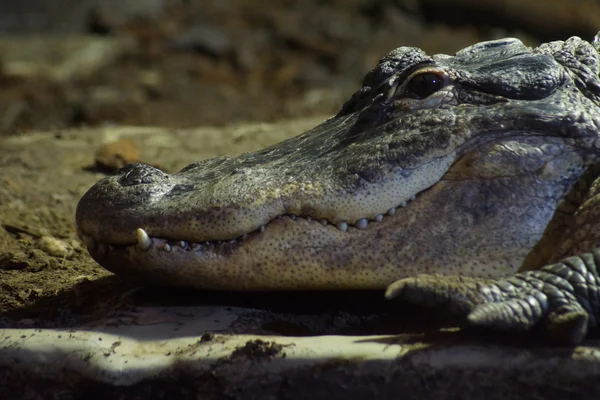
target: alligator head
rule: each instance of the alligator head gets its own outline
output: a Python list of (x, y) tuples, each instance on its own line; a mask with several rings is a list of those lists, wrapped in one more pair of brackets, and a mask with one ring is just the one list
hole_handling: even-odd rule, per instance
[(172, 175), (138, 163), (98, 182), (82, 198), (77, 209), (77, 227), (93, 258), (110, 270), (161, 283), (207, 288), (248, 290), (382, 288), (399, 278), (420, 273), (441, 273), (491, 277), (513, 273), (540, 238), (563, 196), (587, 167), (598, 161), (600, 120), (598, 111), (600, 94), (598, 53), (593, 45), (576, 37), (563, 42), (552, 42), (532, 50), (513, 38), (475, 44), (453, 55), (427, 55), (419, 49), (400, 47), (384, 57), (338, 114), (308, 132), (265, 149), (233, 157), (221, 157), (197, 162)]

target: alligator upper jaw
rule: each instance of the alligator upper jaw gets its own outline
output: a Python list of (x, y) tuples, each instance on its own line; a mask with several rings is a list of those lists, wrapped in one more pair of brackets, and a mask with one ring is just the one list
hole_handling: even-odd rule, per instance
[[(512, 133), (506, 128), (495, 133), (465, 129), (466, 122), (456, 126), (439, 124), (446, 110), (426, 114), (419, 121), (435, 118), (436, 128), (426, 132), (410, 129), (410, 123), (404, 120), (396, 134), (378, 127), (344, 146), (339, 146), (348, 130), (339, 128), (345, 121), (330, 119), (314, 130), (256, 153), (244, 154), (236, 157), (211, 159), (185, 168), (180, 173), (169, 175), (147, 165), (132, 165), (117, 175), (105, 178), (92, 187), (79, 202), (76, 215), (78, 232), (87, 243), (129, 245), (148, 242), (145, 237), (160, 238), (173, 242), (196, 243), (238, 240), (276, 219), (288, 215), (323, 221), (345, 232), (347, 225), (362, 228), (439, 182), (445, 174), (457, 175), (481, 174), (487, 178), (505, 175), (507, 167), (514, 168), (514, 175), (531, 173), (549, 160), (539, 156), (539, 147), (553, 142), (558, 149), (565, 143), (548, 129), (544, 138), (539, 132), (524, 132)], [(515, 150), (504, 144), (511, 134), (519, 135)], [(514, 160), (515, 151), (522, 154)]]
[[(169, 175), (147, 165), (132, 165), (117, 175), (105, 178), (94, 185), (80, 200), (76, 214), (78, 230), (83, 238), (103, 243), (122, 244), (135, 244), (138, 228), (142, 229), (150, 236), (194, 242), (231, 240), (259, 229), (273, 219), (285, 215), (292, 215), (327, 221), (343, 230), (346, 225), (364, 226), (365, 222), (377, 220), (389, 210), (399, 206), (437, 182), (453, 162), (458, 141), (446, 129), (422, 135), (434, 149), (427, 149), (413, 139), (420, 135), (415, 129), (409, 136), (397, 127), (396, 134), (389, 134), (397, 120), (373, 128), (348, 140), (350, 131), (359, 116), (357, 112), (353, 116), (329, 119), (313, 130), (264, 150), (235, 157), (206, 160), (186, 168), (177, 174)], [(447, 111), (438, 113), (436, 120), (454, 117)], [(403, 128), (410, 128), (410, 124), (404, 124)]]
[(281, 213), (268, 220), (260, 221), (258, 228), (235, 234), (237, 235), (218, 239), (213, 237), (207, 238), (194, 232), (194, 237), (186, 236), (180, 229), (176, 232), (170, 232), (162, 236), (150, 235), (151, 229), (141, 227), (148, 223), (140, 223), (134, 234), (136, 242), (132, 242), (132, 236), (128, 237), (126, 241), (120, 242), (112, 238), (105, 240), (98, 240), (94, 236), (80, 232), (80, 236), (84, 239), (90, 251), (104, 253), (108, 247), (104, 245), (119, 246), (136, 246), (144, 252), (152, 248), (170, 252), (173, 245), (185, 250), (198, 250), (211, 251), (220, 246), (232, 245), (236, 246), (242, 244), (244, 241), (258, 237), (268, 229), (273, 229), (272, 225), (277, 224), (281, 221), (295, 221), (299, 224), (303, 224), (308, 229), (316, 229), (325, 230), (330, 233), (352, 235), (359, 231), (366, 230), (372, 228), (372, 224), (378, 224), (385, 220), (387, 221), (394, 220), (394, 216), (401, 216), (404, 211), (420, 192), (408, 196), (396, 205), (387, 209), (383, 212), (377, 212), (370, 210), (363, 211), (364, 217), (349, 223), (347, 219), (336, 222), (334, 218), (319, 218), (312, 215), (307, 215), (288, 213)]
[[(122, 194), (116, 187), (118, 179), (110, 179), (101, 182), (82, 199), (77, 213), (81, 235), (89, 240), (114, 244), (130, 244), (135, 240), (143, 242), (144, 235), (198, 243), (237, 240), (250, 233), (261, 230), (272, 221), (285, 216), (303, 218), (309, 221), (314, 220), (324, 225), (332, 225), (344, 233), (351, 227), (364, 230), (370, 222), (379, 222), (385, 215), (393, 214), (397, 208), (406, 206), (417, 194), (438, 182), (454, 160), (455, 155), (451, 152), (417, 168), (392, 170), (386, 178), (374, 183), (361, 182), (352, 190), (328, 190), (325, 186), (307, 182), (291, 183), (279, 188), (255, 192), (255, 197), (242, 200), (235, 200), (220, 206), (194, 207), (207, 191), (203, 188), (193, 188), (192, 177), (172, 175), (161, 187), (151, 187), (151, 201), (143, 201), (139, 206), (128, 204), (121, 208), (112, 196)], [(111, 205), (106, 215), (100, 215), (98, 207), (86, 207), (88, 203)], [(269, 181), (268, 177), (255, 176), (256, 182), (245, 182), (250, 186), (257, 186)], [(227, 186), (234, 188), (241, 186), (235, 182), (228, 182)], [(137, 193), (134, 199), (143, 199), (145, 194)], [(180, 187), (189, 188), (179, 194), (175, 194)], [(147, 173), (153, 167), (143, 166)], [(97, 214), (93, 218), (90, 213)], [(187, 205), (193, 206), (186, 210)]]

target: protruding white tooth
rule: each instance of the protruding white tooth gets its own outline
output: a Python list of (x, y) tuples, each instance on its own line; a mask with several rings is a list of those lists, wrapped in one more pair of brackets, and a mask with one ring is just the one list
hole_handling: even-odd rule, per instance
[(163, 251), (167, 253), (169, 253), (171, 251), (171, 247), (170, 244), (166, 243), (163, 246)]
[(249, 236), (248, 234), (243, 234), (241, 238), (242, 240), (246, 240)]
[(326, 219), (322, 219), (318, 221), (323, 225), (326, 226), (328, 223)]
[(137, 228), (136, 233), (137, 245), (141, 250), (146, 251), (150, 249), (152, 245), (152, 240), (143, 228)]
[(368, 225), (368, 222), (366, 218), (362, 218), (362, 219), (357, 220), (355, 224), (355, 227), (359, 229), (366, 229)]
[(292, 220), (296, 220), (296, 215), (292, 215), (294, 214), (290, 215), (290, 217)]
[(312, 217), (308, 216), (307, 216), (304, 218), (308, 221), (311, 221), (312, 219)]
[(180, 240), (178, 244), (180, 248), (185, 249), (187, 248), (187, 242), (186, 242), (182, 240), (181, 242)]
[(415, 198), (415, 195), (413, 195), (410, 197), (410, 201), (415, 200), (416, 196)]
[(406, 207), (407, 206), (407, 202), (405, 201), (403, 201), (400, 205), (400, 207)]
[(264, 232), (265, 230), (265, 225), (261, 225), (259, 230), (261, 231), (259, 232)]
[(339, 230), (343, 232), (346, 232), (348, 228), (348, 226), (347, 222), (343, 221), (339, 222), (336, 225)]
[(236, 244), (237, 242), (237, 240), (235, 239), (233, 239), (228, 243), (232, 244)]
[(396, 212), (396, 208), (392, 208), (388, 210), (387, 213), (388, 215), (393, 216)]
[(375, 220), (376, 222), (380, 222), (382, 221), (384, 216), (382, 215), (384, 214), (378, 214), (375, 216)]

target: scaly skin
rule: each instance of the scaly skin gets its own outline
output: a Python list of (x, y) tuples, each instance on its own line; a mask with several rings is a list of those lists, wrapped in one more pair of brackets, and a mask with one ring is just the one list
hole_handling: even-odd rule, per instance
[[(471, 321), (502, 320), (501, 326), (516, 326), (507, 315), (517, 316), (518, 329), (529, 328), (539, 320), (564, 321), (556, 315), (568, 315), (572, 341), (581, 339), (598, 308), (596, 294), (597, 274), (592, 259), (520, 273), (503, 282), (491, 280), (513, 274), (520, 268), (537, 269), (554, 258), (556, 249), (569, 248), (574, 240), (587, 243), (586, 252), (600, 244), (590, 233), (600, 218), (581, 221), (577, 218), (585, 207), (581, 180), (588, 181), (600, 159), (600, 92), (598, 44), (573, 38), (530, 49), (514, 38), (487, 42), (463, 49), (454, 56), (428, 56), (419, 49), (400, 47), (383, 58), (337, 115), (308, 132), (258, 152), (200, 161), (171, 176), (142, 163), (126, 167), (120, 174), (101, 180), (84, 195), (77, 208), (77, 227), (92, 256), (108, 270), (155, 282), (214, 289), (261, 290), (383, 288), (396, 280), (425, 273), (462, 276), (471, 278), (416, 277), (396, 283), (388, 291), (388, 297), (401, 295), (412, 301), (453, 300), (451, 308), (471, 315)], [(535, 310), (528, 314), (507, 313), (507, 298), (524, 295)], [(580, 286), (566, 286), (573, 275), (560, 276), (566, 270), (575, 270), (587, 279), (585, 296)], [(578, 221), (568, 238), (563, 234), (572, 221)], [(502, 300), (504, 306), (480, 306)], [(511, 290), (511, 284), (528, 288), (520, 291)]]
[[(568, 222), (560, 225), (560, 231), (553, 229), (540, 242), (540, 247), (554, 247), (554, 250), (545, 249), (551, 256), (551, 264), (535, 270), (530, 270), (528, 265), (520, 272), (512, 276), (495, 280), (456, 276), (420, 275), (400, 280), (389, 286), (386, 292), (388, 298), (398, 297), (420, 304), (443, 309), (448, 312), (465, 316), (471, 325), (507, 331), (522, 332), (537, 328), (550, 338), (566, 344), (576, 344), (582, 342), (590, 328), (596, 328), (600, 314), (600, 237), (600, 179), (595, 179), (590, 186), (582, 183), (576, 192), (586, 196), (578, 201), (579, 205), (575, 212), (568, 213)], [(578, 254), (581, 256), (563, 257), (568, 254)], [(556, 236), (560, 241), (558, 247)], [(590, 253), (585, 249), (593, 249)]]

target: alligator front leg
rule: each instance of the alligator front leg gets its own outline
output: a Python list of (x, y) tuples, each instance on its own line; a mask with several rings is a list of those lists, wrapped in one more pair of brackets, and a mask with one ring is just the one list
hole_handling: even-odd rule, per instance
[(549, 265), (535, 271), (522, 272), (503, 279), (483, 279), (453, 276), (431, 275), (421, 275), (397, 281), (388, 287), (386, 294), (387, 299), (398, 297), (414, 303), (443, 308), (450, 312), (466, 316), (470, 325), (500, 330), (518, 332), (529, 331), (538, 326), (549, 338), (563, 343), (578, 344), (585, 338), (589, 329), (596, 326), (596, 318), (600, 316), (600, 247), (579, 257), (568, 257), (555, 264)]

